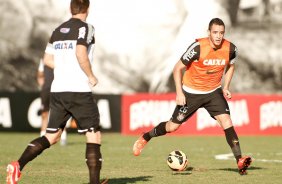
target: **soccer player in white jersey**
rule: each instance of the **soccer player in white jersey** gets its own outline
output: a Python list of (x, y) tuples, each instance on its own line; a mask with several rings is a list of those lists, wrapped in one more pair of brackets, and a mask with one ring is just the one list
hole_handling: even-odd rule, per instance
[[(7, 167), (7, 184), (16, 184), (19, 180), (21, 172), (26, 164), (31, 161), (52, 145), (56, 143), (60, 138), (62, 131), (65, 127), (68, 119), (72, 117), (76, 120), (78, 132), (86, 135), (86, 161), (89, 171), (89, 178), (90, 184), (100, 184), (100, 172), (102, 164), (102, 156), (100, 150), (101, 141), (100, 122), (100, 117), (97, 105), (93, 100), (92, 89), (98, 82), (92, 70), (89, 54), (91, 52), (95, 42), (94, 31), (94, 27), (85, 22), (88, 15), (90, 0), (71, 0), (70, 5), (72, 16), (69, 20), (63, 23), (54, 30), (45, 51), (44, 60), (44, 64), (54, 68), (54, 79), (51, 86), (50, 107), (50, 112), (47, 130), (45, 135), (37, 138), (30, 142), (18, 160), (10, 163)], [(107, 181), (102, 182), (106, 183)]]

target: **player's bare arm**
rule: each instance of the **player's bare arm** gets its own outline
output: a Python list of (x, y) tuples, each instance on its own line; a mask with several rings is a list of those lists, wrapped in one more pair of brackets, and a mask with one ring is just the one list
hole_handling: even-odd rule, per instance
[(44, 73), (42, 71), (38, 71), (37, 74), (37, 82), (40, 88), (43, 86), (44, 80)]
[(45, 65), (51, 68), (54, 68), (54, 61), (53, 54), (47, 53), (45, 52), (43, 59), (43, 61), (44, 65)]
[(77, 45), (76, 51), (76, 55), (80, 66), (81, 68), (87, 76), (89, 80), (89, 82), (91, 86), (95, 86), (98, 82), (97, 78), (95, 76), (93, 73), (90, 62), (88, 56), (87, 47), (86, 47), (83, 45)]
[(176, 104), (179, 105), (185, 105), (186, 103), (186, 99), (184, 94), (182, 90), (182, 72), (185, 67), (186, 67), (182, 62), (180, 59), (175, 65), (173, 70), (173, 74), (176, 90)]
[(235, 64), (230, 64), (232, 65), (228, 65), (228, 67), (226, 69), (225, 77), (224, 81), (223, 92), (224, 96), (230, 99), (232, 98), (232, 95), (230, 91), (229, 92), (229, 87), (232, 79), (235, 68)]

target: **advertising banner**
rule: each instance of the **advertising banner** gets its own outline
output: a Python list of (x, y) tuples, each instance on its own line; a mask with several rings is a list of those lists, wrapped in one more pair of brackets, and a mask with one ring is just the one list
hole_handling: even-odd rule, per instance
[[(250, 94), (246, 95), (240, 94), (234, 94), (232, 98), (228, 102), (234, 127), (240, 135), (282, 135), (282, 95), (266, 95)], [(122, 133), (125, 135), (139, 135), (150, 130), (161, 122), (169, 120), (175, 108), (175, 94), (135, 94), (131, 95), (122, 95)], [(210, 116), (205, 109), (201, 108), (189, 119), (175, 132), (172, 134), (181, 135), (223, 135), (224, 133), (216, 121), (212, 118)]]
[[(13, 93), (7, 92), (0, 92), (0, 131), (18, 131), (22, 132), (39, 131), (41, 124), (41, 118), (40, 114), (41, 100), (38, 92), (17, 92)], [(121, 104), (120, 99), (121, 99), (120, 95), (108, 95), (92, 95), (96, 101), (99, 108), (101, 126), (104, 131), (119, 132), (121, 128), (120, 125), (121, 112), (120, 109)]]

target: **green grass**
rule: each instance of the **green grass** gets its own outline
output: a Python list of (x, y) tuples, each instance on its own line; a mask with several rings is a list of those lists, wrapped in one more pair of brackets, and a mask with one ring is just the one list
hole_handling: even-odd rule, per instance
[[(229, 184), (248, 183), (263, 184), (268, 183), (275, 184), (281, 183), (282, 179), (282, 137), (277, 136), (245, 137), (240, 137), (241, 148), (243, 152), (250, 155), (255, 159), (246, 176), (240, 176), (237, 172), (236, 164), (234, 160), (216, 160), (214, 155), (231, 153), (223, 136), (184, 136), (180, 137), (174, 136), (165, 136), (152, 140), (146, 147), (140, 157), (134, 157), (131, 151), (133, 143), (139, 137), (135, 136), (124, 136), (117, 134), (108, 133), (103, 135), (101, 148), (104, 160), (100, 178), (110, 178), (109, 184), (138, 184), (142, 183), (159, 184), (184, 184), (188, 183), (203, 184)], [(24, 184), (88, 184), (88, 171), (84, 160), (85, 150), (85, 137), (73, 133), (68, 135), (68, 145), (63, 147), (58, 144), (53, 146), (27, 165), (22, 172), (21, 183)], [(0, 183), (5, 183), (6, 170), (6, 165), (11, 161), (17, 159), (30, 141), (38, 136), (38, 134), (32, 133), (6, 133), (0, 132)], [(182, 172), (172, 172), (166, 164), (166, 159), (169, 152), (178, 148), (187, 154), (189, 161), (189, 165), (187, 170)]]

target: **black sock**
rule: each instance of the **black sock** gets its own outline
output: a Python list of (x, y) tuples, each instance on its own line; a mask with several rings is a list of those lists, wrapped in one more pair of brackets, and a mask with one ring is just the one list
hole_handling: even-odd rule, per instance
[(37, 138), (30, 142), (25, 150), (22, 154), (18, 161), (20, 166), (20, 170), (22, 170), (26, 164), (30, 161), (31, 161), (39, 155), (46, 149), (50, 147), (50, 143), (46, 137), (44, 136)]
[(87, 143), (86, 146), (86, 163), (88, 167), (89, 171), (89, 174), (90, 184), (100, 184), (100, 172), (102, 165), (102, 156), (100, 150), (100, 144), (91, 143)]
[(241, 151), (238, 137), (233, 126), (224, 130), (226, 138), (227, 141), (232, 151), (237, 162), (238, 162), (238, 161), (241, 157)]
[(156, 137), (164, 135), (167, 133), (166, 128), (166, 123), (168, 122), (162, 122), (150, 131), (144, 134), (143, 137), (147, 142), (150, 141), (150, 140), (152, 137)]

